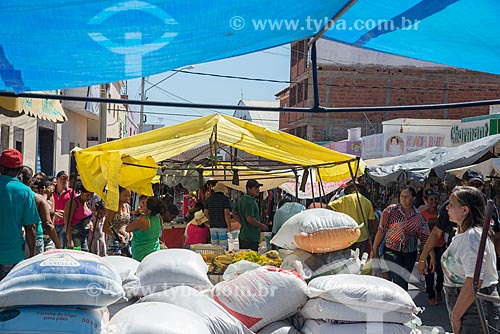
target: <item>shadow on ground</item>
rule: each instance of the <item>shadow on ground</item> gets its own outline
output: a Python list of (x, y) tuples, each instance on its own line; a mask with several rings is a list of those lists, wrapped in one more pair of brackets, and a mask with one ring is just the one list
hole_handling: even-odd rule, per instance
[[(451, 327), (447, 310), (444, 301), (440, 304), (434, 306), (430, 306), (428, 302), (428, 298), (425, 292), (425, 282), (417, 281), (419, 282), (410, 282), (409, 287), (409, 293), (418, 307), (422, 307), (425, 308), (424, 312), (418, 315), (421, 318), (423, 325), (430, 326), (440, 326), (444, 328), (447, 332), (451, 332)], [(413, 270), (414, 277), (419, 277), (418, 271)]]

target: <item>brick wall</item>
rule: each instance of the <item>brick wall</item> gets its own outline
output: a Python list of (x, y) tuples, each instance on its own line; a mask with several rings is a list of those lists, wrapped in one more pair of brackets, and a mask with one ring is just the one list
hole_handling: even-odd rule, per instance
[[(439, 67), (433, 68), (401, 67), (354, 65), (320, 65), (318, 76), (320, 105), (327, 107), (389, 106), (446, 103), (495, 99), (500, 99), (500, 76), (460, 69)], [(362, 136), (382, 132), (381, 121), (400, 118), (462, 119), (460, 118), (489, 114), (489, 106), (478, 107), (435, 110), (352, 113), (290, 113), (280, 114), (280, 127), (288, 132), (312, 141), (341, 140), (347, 138), (347, 128), (362, 127)], [(312, 72), (306, 61), (306, 56), (299, 42), (292, 45), (292, 58), (290, 75), (291, 81), (307, 83), (308, 90), (298, 88), (299, 84), (291, 84), (286, 98), (289, 107), (311, 107), (313, 103)]]

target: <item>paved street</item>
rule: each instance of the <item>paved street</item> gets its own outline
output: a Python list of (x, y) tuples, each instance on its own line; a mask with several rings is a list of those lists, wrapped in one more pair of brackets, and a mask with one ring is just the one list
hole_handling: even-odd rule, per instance
[[(424, 282), (416, 281), (412, 281), (409, 288), (409, 292), (418, 307), (423, 307), (425, 308), (424, 312), (418, 315), (421, 318), (423, 325), (432, 326), (439, 326), (443, 327), (446, 331), (451, 332), (451, 326), (449, 322), (448, 313), (444, 302), (440, 304), (433, 306), (429, 306), (428, 301), (427, 295), (425, 292)], [(418, 272), (415, 265), (413, 276), (417, 278), (419, 277)]]

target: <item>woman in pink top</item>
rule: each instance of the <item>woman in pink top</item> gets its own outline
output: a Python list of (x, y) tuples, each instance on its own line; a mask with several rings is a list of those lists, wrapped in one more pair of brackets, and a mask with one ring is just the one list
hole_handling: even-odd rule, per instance
[(200, 244), (205, 244), (210, 242), (210, 227), (205, 223), (209, 220), (204, 215), (203, 211), (197, 211), (194, 215), (194, 219), (190, 221), (186, 227), (185, 234), (185, 248), (189, 249), (191, 245)]
[(90, 221), (92, 217), (92, 212), (88, 205), (88, 201), (93, 197), (94, 193), (87, 190), (81, 185), (79, 188), (81, 193), (66, 203), (64, 211), (64, 216), (65, 228), (67, 232), (67, 238), (68, 242), (67, 247), (71, 249), (78, 246), (82, 250), (88, 251), (88, 245), (87, 241), (88, 237), (88, 232), (90, 225)]

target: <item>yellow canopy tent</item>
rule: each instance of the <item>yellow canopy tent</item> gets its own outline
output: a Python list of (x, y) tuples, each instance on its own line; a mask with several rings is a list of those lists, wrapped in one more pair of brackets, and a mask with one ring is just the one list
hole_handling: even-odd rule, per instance
[[(260, 188), (261, 191), (266, 191), (275, 188), (288, 181), (295, 180), (295, 176), (292, 172), (274, 171), (266, 171), (252, 170), (245, 166), (235, 166), (231, 168), (224, 168), (227, 166), (217, 166), (217, 169), (205, 170), (203, 173), (204, 177), (215, 181), (223, 183), (226, 187), (244, 192), (246, 191), (245, 186), (246, 181), (250, 179), (257, 179), (262, 185)], [(232, 180), (234, 176), (233, 170), (238, 170), (239, 181), (238, 185), (233, 184)]]
[[(200, 165), (196, 167), (202, 170), (203, 180), (204, 183), (210, 181), (223, 183), (226, 187), (244, 192), (245, 192), (245, 184), (248, 179), (256, 179), (259, 183), (263, 184), (260, 188), (261, 192), (278, 187), (284, 183), (291, 181), (295, 181), (295, 176), (293, 172), (277, 171), (272, 171), (252, 170), (245, 166), (224, 166), (218, 165), (214, 168), (210, 166), (204, 166)], [(169, 181), (163, 181), (164, 184), (171, 185), (171, 183), (182, 183), (185, 188), (185, 186), (182, 182), (182, 176)], [(152, 181), (153, 185), (162, 182), (161, 175), (156, 175)], [(239, 182), (237, 185), (233, 183), (234, 171), (238, 170)], [(165, 171), (166, 177), (171, 176), (169, 171)]]
[(208, 142), (214, 147), (218, 145), (230, 146), (254, 155), (293, 166), (314, 167), (319, 171), (322, 181), (336, 181), (345, 179), (351, 176), (351, 172), (361, 175), (364, 171), (365, 164), (355, 156), (339, 153), (278, 130), (270, 130), (243, 120), (220, 114), (211, 115), (114, 141), (87, 148), (75, 153), (77, 168), (86, 189), (93, 191), (106, 201), (108, 208), (114, 210), (118, 209), (118, 185), (143, 194), (152, 195), (151, 181), (157, 172), (159, 163)]

